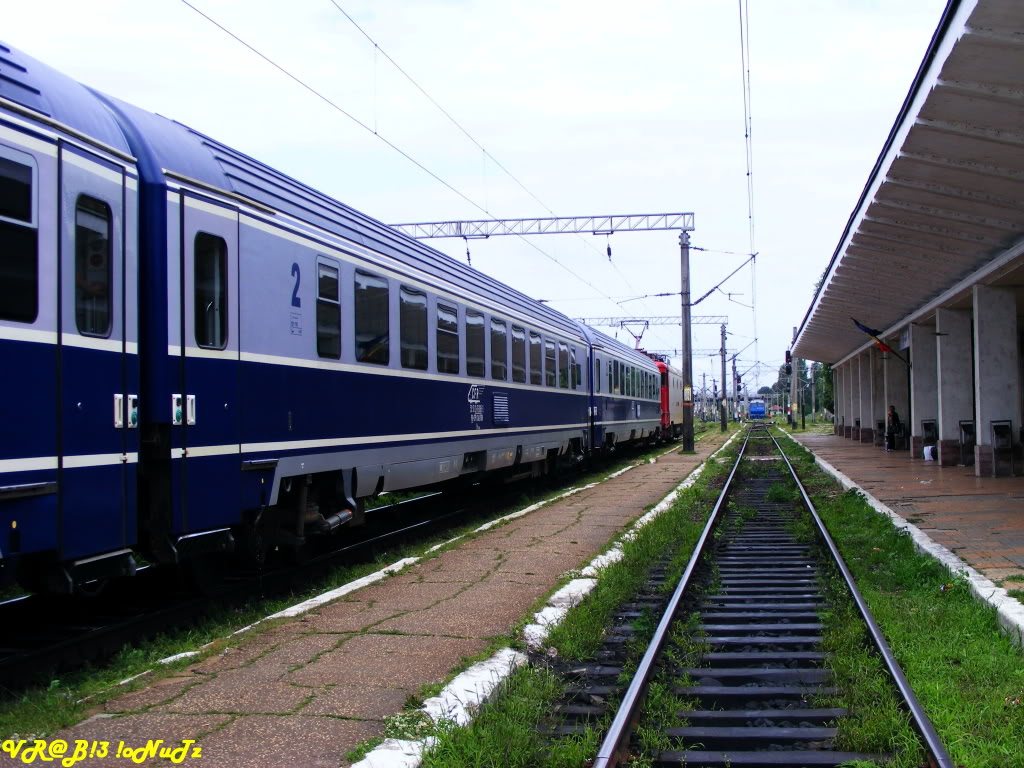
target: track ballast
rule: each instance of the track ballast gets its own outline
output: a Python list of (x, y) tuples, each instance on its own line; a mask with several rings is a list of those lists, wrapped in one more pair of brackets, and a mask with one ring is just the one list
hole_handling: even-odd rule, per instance
[[(821, 584), (830, 573), (840, 572), (919, 736), (930, 764), (942, 768), (954, 766), (878, 629), (798, 477), (767, 427), (752, 424), (743, 436), (740, 451), (677, 588), (667, 600), (655, 597), (661, 573), (656, 568), (646, 590), (622, 607), (597, 662), (576, 668), (554, 732), (562, 734), (578, 732), (602, 716), (616, 699), (621, 701), (593, 764), (594, 768), (624, 765), (642, 749), (634, 732), (642, 719), (646, 694), (653, 679), (672, 680), (672, 693), (693, 702), (695, 708), (678, 711), (678, 723), (663, 729), (673, 748), (646, 753), (654, 765), (720, 768), (725, 766), (811, 768), (840, 765), (851, 760), (885, 763), (886, 754), (843, 751), (834, 746), (841, 719), (848, 715), (846, 708), (816, 705), (816, 701), (837, 696), (823, 643), (821, 612), (828, 608)], [(633, 622), (653, 609), (662, 617), (628, 687), (621, 676), (628, 662), (623, 641), (634, 634)], [(685, 667), (665, 655), (671, 633), (680, 631), (681, 621), (692, 634), (698, 652)], [(814, 521), (821, 543), (802, 540), (794, 530), (794, 520), (807, 515)], [(781, 482), (799, 490), (799, 501), (777, 498)], [(759, 470), (749, 477), (736, 476), (743, 460), (758, 462)]]

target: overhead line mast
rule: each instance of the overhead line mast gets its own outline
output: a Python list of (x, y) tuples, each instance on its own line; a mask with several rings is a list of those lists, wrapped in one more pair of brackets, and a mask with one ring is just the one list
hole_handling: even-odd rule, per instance
[[(608, 235), (622, 231), (679, 230), (682, 311), (678, 322), (682, 327), (682, 358), (684, 401), (683, 430), (683, 450), (692, 451), (694, 447), (691, 333), (689, 274), (689, 232), (694, 229), (694, 214), (690, 212), (674, 213), (601, 215), (597, 216), (500, 219), (408, 223), (391, 225), (395, 229), (415, 239), (440, 238), (484, 239), (492, 236), (509, 235), (518, 236), (589, 232), (596, 235)], [(676, 324), (676, 318), (671, 318), (672, 322), (656, 322), (667, 318), (654, 318), (656, 325)], [(638, 318), (635, 322), (651, 325), (649, 318)], [(716, 322), (725, 323), (725, 317), (718, 317)], [(611, 259), (610, 245), (607, 256)]]
[(389, 226), (415, 239), (440, 238), (486, 238), (503, 235), (532, 235), (588, 232), (597, 235), (607, 235), (622, 231), (642, 231), (671, 230), (692, 231), (694, 227), (694, 213), (624, 214), (572, 217), (559, 217), (473, 220), (395, 224)]

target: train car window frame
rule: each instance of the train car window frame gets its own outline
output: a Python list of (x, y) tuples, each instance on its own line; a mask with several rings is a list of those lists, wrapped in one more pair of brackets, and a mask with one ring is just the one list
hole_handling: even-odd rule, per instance
[(491, 345), (490, 352), (490, 371), (492, 380), (506, 381), (508, 377), (508, 324), (503, 320), (498, 319), (492, 316), (490, 320), (489, 329)]
[(607, 385), (607, 394), (611, 395), (614, 394), (614, 361), (610, 359), (605, 360), (606, 367)]
[(545, 386), (550, 387), (556, 387), (556, 380), (557, 368), (555, 348), (555, 341), (545, 338), (544, 341), (544, 358), (545, 362), (544, 371)]
[(193, 334), (197, 347), (222, 350), (227, 347), (229, 330), (228, 293), (228, 247), (225, 238), (215, 234), (199, 231), (193, 239)]
[[(317, 256), (316, 344), (318, 356), (330, 359), (341, 359), (341, 267), (334, 259)], [(334, 284), (332, 293), (330, 283), (332, 279)]]
[(533, 331), (529, 331), (529, 335), (530, 385), (541, 386), (543, 383), (543, 341), (541, 335)]
[(113, 325), (113, 290), (114, 286), (113, 253), (113, 216), (110, 204), (91, 195), (81, 194), (76, 198), (75, 211), (75, 233), (74, 240), (75, 280), (74, 303), (76, 328), (81, 335), (102, 338), (110, 337)]
[(512, 381), (515, 383), (526, 383), (527, 378), (526, 367), (526, 333), (525, 328), (515, 325), (511, 325), (511, 353)]
[(466, 342), (466, 357), (467, 375), (482, 378), (486, 376), (486, 342), (485, 317), (483, 313), (471, 310), (467, 310), (465, 314)]
[(612, 361), (613, 363), (613, 380), (611, 393), (617, 395), (621, 393), (621, 364), (619, 360), (616, 359)]
[(566, 390), (569, 386), (569, 362), (568, 345), (563, 342), (558, 342), (558, 387)]
[(429, 363), (428, 297), (424, 291), (401, 285), (399, 289), (399, 319), (400, 357), (401, 367), (414, 370), (427, 370)]
[(580, 381), (580, 375), (577, 363), (576, 354), (576, 348), (572, 345), (569, 352), (570, 382), (570, 388), (574, 391), (578, 389)]
[(0, 320), (31, 324), (37, 320), (39, 307), (38, 188), (38, 171), (35, 157), (0, 144), (0, 239), (5, 245), (4, 261), (5, 277), (0, 283)]
[(602, 380), (601, 373), (601, 359), (595, 356), (595, 392), (600, 393)]
[[(459, 375), (461, 368), (459, 321), (458, 307), (448, 305), (438, 300), (436, 307), (436, 361), (438, 373), (454, 374)], [(442, 328), (442, 315), (446, 316)], [(454, 317), (454, 321), (451, 321), (450, 317)], [(454, 369), (451, 367), (454, 360)], [(454, 355), (452, 346), (454, 342)]]
[(354, 311), (353, 333), (355, 361), (385, 366), (390, 364), (390, 284), (387, 278), (360, 270), (355, 270), (353, 277)]

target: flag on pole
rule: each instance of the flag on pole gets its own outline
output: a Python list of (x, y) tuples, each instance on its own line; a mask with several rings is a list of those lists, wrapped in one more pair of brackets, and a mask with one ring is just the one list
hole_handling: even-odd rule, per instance
[(880, 339), (881, 331), (869, 327), (861, 323), (851, 316), (850, 318), (859, 329), (873, 339), (877, 347), (880, 351), (890, 353), (894, 355), (909, 367), (910, 363), (898, 353)]

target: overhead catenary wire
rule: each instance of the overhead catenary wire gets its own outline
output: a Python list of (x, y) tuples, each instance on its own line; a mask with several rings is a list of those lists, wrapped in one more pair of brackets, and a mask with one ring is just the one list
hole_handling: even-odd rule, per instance
[[(491, 212), (416, 159), (411, 155), (335, 102), (250, 44), (187, 0), (181, 0), (182, 3), (302, 87), (368, 132), (372, 134), (459, 197), (492, 219), (497, 219)], [(533, 242), (520, 235), (523, 241), (574, 277), (588, 286), (602, 297), (616, 304), (614, 300), (594, 285)]]
[[(383, 56), (432, 104), (472, 143), (481, 150), (485, 164), (488, 158), (526, 193), (552, 216), (558, 215), (488, 150), (447, 110), (414, 78), (393, 58), (378, 43), (336, 0), (328, 0), (374, 47), (375, 55), (378, 51)], [(611, 249), (609, 245), (608, 250), (609, 263), (629, 290), (635, 292), (627, 277), (611, 259)], [(583, 242), (596, 252), (600, 253), (593, 244), (578, 233), (573, 233)]]

